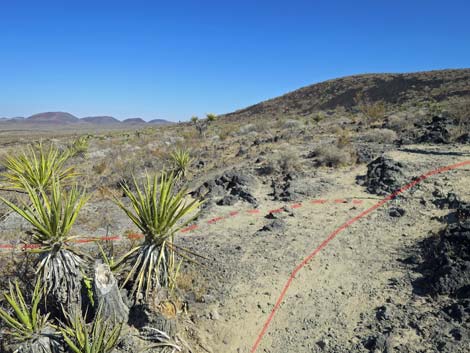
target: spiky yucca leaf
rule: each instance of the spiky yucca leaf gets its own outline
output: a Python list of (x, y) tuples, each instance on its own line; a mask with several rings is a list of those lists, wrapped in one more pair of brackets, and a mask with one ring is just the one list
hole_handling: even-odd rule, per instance
[(30, 305), (28, 305), (20, 288), (18, 282), (10, 283), (9, 293), (4, 293), (5, 300), (7, 301), (12, 311), (12, 313), (0, 308), (0, 317), (10, 329), (7, 334), (13, 337), (15, 341), (23, 343), (22, 342), (30, 341), (39, 338), (48, 324), (48, 318), (49, 314), (43, 315), (38, 308), (41, 298), (42, 288), (39, 280), (37, 280), (34, 291), (32, 295)]
[(173, 173), (167, 174), (163, 172), (159, 179), (156, 175), (152, 178), (147, 175), (143, 188), (140, 187), (134, 177), (134, 186), (136, 191), (132, 192), (127, 184), (123, 186), (124, 194), (130, 199), (131, 207), (126, 207), (121, 200), (115, 198), (116, 203), (142, 232), (145, 238), (143, 243), (137, 246), (125, 255), (117, 264), (132, 263), (131, 268), (123, 284), (124, 285), (130, 281), (134, 283), (130, 294), (142, 293), (145, 288), (145, 298), (148, 298), (152, 289), (162, 287), (170, 287), (174, 284), (179, 266), (175, 261), (175, 252), (184, 257), (188, 257), (173, 242), (174, 234), (180, 229), (189, 223), (193, 218), (184, 219), (198, 208), (200, 204), (198, 200), (186, 201), (187, 188), (175, 191), (175, 185), (178, 180)]
[(84, 156), (88, 150), (89, 146), (89, 144), (88, 140), (89, 140), (88, 136), (79, 136), (69, 147), (69, 153), (73, 156), (78, 156), (76, 155)]
[(107, 353), (112, 352), (119, 340), (122, 328), (122, 324), (111, 325), (98, 316), (91, 325), (88, 325), (80, 314), (77, 311), (73, 317), (67, 315), (68, 317), (69, 324), (64, 326), (60, 329), (65, 342), (69, 349), (74, 353)]
[(60, 303), (67, 305), (73, 302), (79, 297), (80, 283), (82, 277), (83, 255), (67, 243), (75, 238), (70, 235), (70, 231), (81, 209), (88, 199), (84, 191), (80, 191), (77, 186), (73, 186), (68, 192), (61, 189), (58, 179), (53, 179), (50, 193), (46, 193), (43, 188), (38, 190), (25, 183), (25, 189), (29, 197), (30, 204), (25, 204), (20, 207), (1, 197), (0, 199), (23, 218), (32, 225), (32, 236), (35, 243), (38, 247), (32, 251), (40, 253), (36, 273), (43, 281), (46, 292), (53, 294)]
[(68, 151), (61, 152), (52, 144), (47, 148), (40, 142), (35, 149), (31, 145), (18, 156), (10, 156), (6, 157), (3, 163), (6, 170), (2, 175), (7, 184), (12, 187), (19, 190), (24, 190), (28, 184), (31, 188), (46, 189), (50, 187), (53, 177), (62, 180), (67, 180), (77, 175), (72, 167), (64, 166), (71, 155)]
[(32, 234), (33, 238), (41, 247), (38, 251), (45, 252), (50, 251), (54, 246), (63, 245), (70, 239), (69, 233), (81, 209), (89, 198), (84, 191), (80, 191), (76, 185), (71, 188), (68, 192), (62, 189), (58, 179), (53, 178), (51, 182), (50, 196), (42, 187), (38, 190), (31, 186), (22, 177), (19, 182), (24, 183), (26, 193), (29, 197), (30, 204), (24, 204), (22, 208), (2, 197), (0, 199), (29, 223), (33, 226), (33, 230)]
[(186, 175), (189, 167), (191, 163), (192, 159), (190, 156), (190, 152), (187, 149), (179, 148), (174, 151), (170, 154), (174, 167), (175, 173), (176, 175), (184, 178)]

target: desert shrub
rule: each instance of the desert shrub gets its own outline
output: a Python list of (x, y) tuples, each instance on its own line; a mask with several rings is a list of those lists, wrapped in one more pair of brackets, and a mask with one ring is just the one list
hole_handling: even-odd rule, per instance
[(361, 139), (367, 142), (379, 143), (384, 144), (390, 144), (397, 140), (398, 137), (396, 132), (392, 130), (388, 129), (370, 129), (362, 134)]
[(299, 154), (294, 149), (285, 147), (286, 148), (283, 148), (279, 155), (279, 156), (276, 160), (277, 163), (280, 168), (286, 173), (294, 171), (300, 171), (302, 168), (301, 159), (300, 161)]
[(310, 153), (309, 157), (315, 158), (317, 165), (321, 166), (336, 167), (352, 164), (354, 160), (352, 154), (348, 150), (340, 148), (334, 145), (322, 145), (317, 147)]
[(380, 100), (373, 102), (366, 96), (362, 92), (358, 92), (355, 98), (355, 102), (357, 107), (362, 114), (367, 118), (367, 123), (373, 123), (383, 119), (385, 116), (386, 110), (386, 106), (384, 101)]
[(176, 262), (175, 254), (188, 259), (188, 251), (174, 244), (174, 237), (177, 231), (190, 222), (193, 218), (187, 218), (200, 204), (198, 200), (186, 201), (187, 188), (183, 187), (178, 191), (174, 191), (178, 180), (173, 174), (162, 173), (161, 177), (151, 177), (147, 175), (144, 185), (140, 187), (134, 178), (133, 183), (136, 192), (131, 191), (128, 185), (123, 186), (124, 193), (130, 200), (132, 207), (128, 207), (120, 200), (115, 198), (116, 203), (144, 235), (144, 242), (136, 246), (119, 260), (116, 266), (130, 264), (130, 269), (124, 281), (124, 285), (132, 282), (131, 295), (144, 294), (145, 299), (149, 298), (152, 290), (164, 287), (174, 289), (181, 262)]
[(45, 189), (51, 186), (53, 176), (61, 181), (70, 179), (77, 175), (72, 167), (66, 167), (66, 163), (72, 155), (67, 151), (60, 151), (52, 143), (47, 149), (41, 142), (35, 148), (31, 145), (18, 156), (7, 156), (3, 162), (6, 171), (1, 175), (8, 185), (19, 190), (24, 190), (28, 185), (32, 188)]
[(92, 170), (96, 173), (100, 175), (104, 173), (106, 171), (107, 167), (107, 162), (104, 160), (99, 163), (94, 165), (93, 164)]
[(248, 124), (241, 126), (239, 129), (239, 135), (244, 136), (242, 135), (246, 135), (252, 132), (257, 132), (257, 126), (254, 124)]
[(195, 123), (200, 119), (196, 116), (192, 116), (190, 120), (192, 123)]
[(451, 115), (455, 117), (456, 123), (455, 135), (460, 135), (470, 131), (470, 101), (466, 101), (458, 102), (454, 102), (450, 104), (448, 108)]
[(336, 144), (338, 148), (342, 149), (351, 145), (351, 134), (349, 130), (345, 129), (340, 129), (336, 131), (337, 139)]
[(318, 123), (319, 122), (323, 121), (325, 118), (325, 114), (323, 112), (319, 112), (315, 114), (314, 114), (312, 118), (312, 120)]
[(413, 121), (408, 115), (400, 114), (395, 114), (388, 117), (387, 120), (386, 126), (390, 129), (396, 132), (400, 132), (411, 129), (413, 126)]
[(293, 130), (301, 128), (302, 124), (299, 120), (290, 119), (283, 122), (283, 127), (284, 129), (288, 129)]

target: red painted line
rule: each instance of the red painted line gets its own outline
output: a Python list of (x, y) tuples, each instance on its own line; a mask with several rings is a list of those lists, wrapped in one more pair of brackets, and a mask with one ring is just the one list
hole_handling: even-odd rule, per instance
[(97, 239), (93, 238), (82, 238), (78, 239), (75, 239), (71, 240), (71, 242), (80, 244), (93, 242)]
[(269, 211), (268, 213), (271, 214), (276, 213), (280, 213), (284, 211), (284, 209), (282, 208), (277, 208), (279, 209), (274, 209)]
[(0, 249), (13, 249), (16, 248), (12, 245), (8, 244), (0, 244)]
[(470, 165), (470, 160), (439, 168), (429, 172), (421, 176), (388, 196), (343, 224), (335, 230), (312, 252), (306, 257), (302, 261), (292, 272), (284, 286), (272, 310), (262, 328), (249, 353), (254, 353), (257, 349), (268, 329), (272, 320), (279, 308), (291, 284), (298, 272), (324, 248), (341, 232), (346, 229), (354, 223), (380, 207), (400, 194), (411, 188), (417, 184), (431, 176), (455, 169), (466, 165)]
[(182, 231), (180, 232), (184, 233), (194, 230), (198, 228), (198, 225), (194, 224), (194, 225), (189, 226), (180, 230)]
[(248, 210), (247, 213), (252, 214), (259, 214), (260, 212), (260, 210), (256, 209), (252, 209), (254, 210)]
[(363, 202), (363, 200), (361, 200), (353, 199), (352, 202), (354, 204), (362, 204)]
[(229, 214), (230, 217), (233, 217), (238, 215), (240, 213), (237, 211), (231, 211)]
[(219, 221), (224, 219), (224, 217), (216, 217), (212, 219), (211, 219), (208, 221), (206, 222), (209, 224), (213, 224)]
[(291, 207), (295, 209), (298, 208), (302, 207), (302, 203), (295, 203), (297, 204), (292, 204)]
[(344, 199), (335, 199), (334, 202), (337, 203), (346, 203), (348, 202)]
[(320, 199), (316, 200), (312, 200), (311, 203), (314, 204), (323, 204), (327, 202), (327, 200), (323, 199)]
[(139, 239), (145, 237), (143, 236), (145, 235), (136, 233), (132, 233), (127, 235), (128, 239), (134, 240)]
[(118, 236), (104, 236), (99, 239), (102, 241), (115, 241), (120, 240), (120, 237)]
[(21, 247), (23, 250), (30, 249), (36, 249), (41, 247), (41, 245), (39, 244), (23, 244), (23, 246)]

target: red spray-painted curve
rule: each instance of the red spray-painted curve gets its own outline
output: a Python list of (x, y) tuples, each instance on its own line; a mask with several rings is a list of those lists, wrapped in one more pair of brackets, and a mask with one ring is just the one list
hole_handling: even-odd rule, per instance
[(341, 232), (357, 221), (364, 217), (394, 198), (398, 195), (408, 190), (431, 176), (455, 169), (466, 165), (470, 165), (470, 160), (439, 168), (422, 175), (413, 181), (393, 193), (351, 219), (347, 221), (335, 230), (312, 252), (302, 260), (302, 261), (292, 272), (284, 286), (273, 308), (249, 353), (255, 353), (257, 350), (284, 298), (291, 284), (298, 272), (324, 248)]

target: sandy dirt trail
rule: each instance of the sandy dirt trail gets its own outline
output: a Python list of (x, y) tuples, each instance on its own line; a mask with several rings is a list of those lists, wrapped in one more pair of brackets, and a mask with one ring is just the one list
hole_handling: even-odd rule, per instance
[[(465, 170), (434, 176), (422, 182), (421, 190), (405, 200), (393, 201), (370, 214), (341, 233), (306, 266), (297, 275), (257, 352), (348, 352), (347, 346), (357, 343), (359, 338), (355, 330), (360, 322), (362, 313), (369, 311), (386, 301), (390, 293), (390, 283), (407, 274), (398, 260), (405, 249), (437, 227), (439, 223), (429, 217), (439, 212), (419, 203), (420, 193), (426, 194), (427, 186), (439, 182), (453, 182), (465, 189), (462, 176), (469, 177)], [(200, 330), (201, 345), (210, 352), (249, 352), (292, 270), (336, 228), (362, 211), (376, 203), (379, 198), (366, 193), (355, 181), (355, 176), (365, 174), (365, 167), (357, 167), (337, 173), (336, 190), (317, 196), (330, 201), (325, 204), (314, 204), (305, 199), (300, 208), (292, 209), (293, 216), (279, 215), (286, 223), (285, 230), (277, 232), (258, 232), (269, 220), (262, 217), (267, 210), (279, 207), (279, 203), (265, 202), (259, 207), (262, 211), (257, 217), (242, 211), (238, 217), (229, 218), (207, 227), (201, 227), (190, 236), (212, 245), (216, 251), (212, 254), (222, 272), (221, 283), (212, 282), (218, 300), (206, 307), (206, 314), (200, 315), (196, 323)], [(414, 163), (417, 176), (437, 167), (462, 161), (469, 157), (440, 155), (418, 156), (404, 152), (394, 152), (393, 157), (404, 162)], [(399, 203), (407, 212), (401, 219), (388, 216), (388, 206)], [(363, 204), (336, 203), (331, 200), (344, 199), (363, 199)], [(401, 336), (411, 340), (415, 338), (415, 332), (403, 332)], [(403, 293), (404, 300), (412, 293)]]

